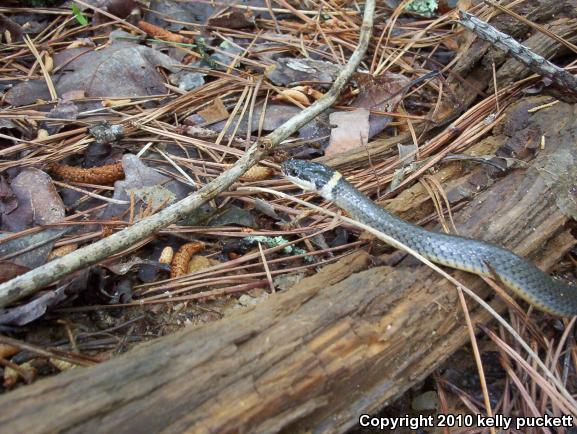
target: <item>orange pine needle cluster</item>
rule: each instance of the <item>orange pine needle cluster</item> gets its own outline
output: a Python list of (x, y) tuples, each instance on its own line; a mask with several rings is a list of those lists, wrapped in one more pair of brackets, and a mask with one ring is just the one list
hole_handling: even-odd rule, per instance
[(174, 255), (171, 265), (171, 278), (179, 277), (187, 274), (188, 269), (188, 265), (192, 256), (197, 253), (204, 249), (204, 244), (200, 241), (195, 241), (184, 244)]
[(100, 185), (105, 185), (112, 184), (116, 181), (124, 178), (124, 173), (122, 164), (120, 162), (112, 164), (90, 168), (82, 168), (65, 165), (57, 163), (53, 163), (48, 167), (48, 171), (58, 178), (67, 181), (91, 184)]
[(150, 36), (154, 38), (170, 42), (181, 43), (189, 43), (192, 41), (190, 39), (181, 35), (173, 33), (162, 28), (158, 26), (152, 24), (145, 21), (139, 21), (138, 27), (145, 32)]

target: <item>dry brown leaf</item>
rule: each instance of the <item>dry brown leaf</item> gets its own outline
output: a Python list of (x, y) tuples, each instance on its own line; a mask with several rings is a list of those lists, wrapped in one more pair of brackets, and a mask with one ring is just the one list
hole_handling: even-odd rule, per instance
[(194, 255), (189, 261), (187, 273), (190, 274), (210, 267), (219, 263), (218, 261), (210, 259), (200, 255)]
[(234, 10), (229, 12), (221, 14), (216, 17), (209, 18), (208, 22), (208, 26), (215, 27), (219, 27), (233, 29), (237, 29), (249, 27), (254, 27), (255, 23), (254, 19), (252, 15), (252, 11), (248, 10), (245, 12), (238, 10)]
[(82, 99), (86, 97), (86, 94), (84, 90), (78, 89), (80, 90), (71, 90), (62, 94), (62, 100), (65, 101), (70, 101)]
[[(351, 105), (355, 107), (387, 112), (393, 112), (406, 93), (410, 80), (406, 77), (400, 74), (387, 72), (383, 74), (375, 77), (368, 74), (356, 74), (355, 77), (359, 87), (359, 93), (356, 99)], [(369, 139), (383, 131), (388, 125), (393, 118), (390, 116), (375, 114), (371, 114), (369, 118), (370, 127), (369, 132)]]
[(467, 11), (472, 8), (472, 0), (458, 0), (455, 9), (460, 10)]
[(325, 151), (325, 155), (329, 156), (338, 154), (364, 146), (368, 142), (369, 126), (369, 119), (370, 111), (367, 109), (358, 109), (348, 112), (335, 112), (330, 115), (330, 124), (337, 126), (331, 130), (331, 134), (329, 144)]
[(15, 231), (19, 231), (30, 227), (34, 224), (45, 224), (60, 221), (65, 215), (65, 208), (61, 198), (53, 184), (50, 176), (41, 170), (34, 168), (28, 168), (23, 170), (12, 182), (10, 186), (17, 200), (18, 204), (17, 208), (5, 213), (2, 217), (2, 226), (4, 230)]
[(310, 101), (306, 95), (300, 91), (292, 88), (282, 90), (277, 96), (273, 97), (273, 101), (283, 101), (293, 103), (296, 101), (305, 106), (310, 105)]
[[(54, 53), (54, 69), (61, 68), (51, 76), (59, 96), (72, 90), (84, 90), (88, 97), (104, 97), (129, 98), (150, 95), (157, 95), (166, 91), (164, 75), (156, 68), (160, 66), (172, 72), (177, 72), (178, 62), (166, 55), (152, 48), (121, 40), (113, 43), (98, 50), (87, 48), (68, 49)], [(5, 98), (8, 103), (17, 106), (26, 105), (38, 100), (47, 100), (51, 99), (44, 79), (21, 81), (13, 87), (5, 94)]]
[(220, 121), (224, 119), (228, 118), (229, 114), (221, 99), (222, 98), (215, 98), (211, 104), (197, 113), (203, 117), (206, 123), (212, 123)]
[(64, 256), (74, 251), (78, 248), (78, 245), (74, 243), (70, 244), (69, 244), (53, 249), (47, 259), (49, 261), (56, 258)]
[(6, 344), (0, 343), (0, 358), (8, 359), (19, 352), (21, 350), (17, 347)]
[(67, 46), (66, 49), (71, 49), (83, 47), (93, 47), (94, 43), (90, 39), (86, 38), (81, 38), (74, 41)]

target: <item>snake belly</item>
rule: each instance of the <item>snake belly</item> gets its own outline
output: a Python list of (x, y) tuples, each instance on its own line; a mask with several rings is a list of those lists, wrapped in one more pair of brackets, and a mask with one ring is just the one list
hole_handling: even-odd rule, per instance
[(508, 287), (520, 297), (539, 309), (554, 315), (565, 317), (577, 315), (577, 287), (551, 277), (529, 262), (510, 251), (491, 243), (465, 237), (429, 231), (405, 221), (391, 214), (373, 202), (340, 176), (330, 186), (330, 191), (325, 188), (318, 190), (320, 194), (348, 213), (352, 218), (392, 237), (435, 263), (491, 278), (497, 277)]

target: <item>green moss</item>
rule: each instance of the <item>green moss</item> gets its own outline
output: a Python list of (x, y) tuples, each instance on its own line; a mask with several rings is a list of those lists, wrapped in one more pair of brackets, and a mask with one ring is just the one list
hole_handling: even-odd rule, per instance
[(428, 17), (432, 16), (438, 8), (437, 0), (414, 0), (406, 6), (406, 10), (414, 13)]
[[(289, 242), (289, 241), (281, 236), (274, 237), (258, 236), (249, 236), (242, 239), (246, 242), (251, 243), (261, 243), (265, 245), (270, 248), (276, 247), (285, 244)], [(283, 252), (286, 254), (303, 255), (307, 253), (306, 251), (300, 248), (296, 247), (292, 245), (288, 245), (283, 248)], [(308, 255), (303, 258), (307, 262), (313, 262), (314, 258)]]

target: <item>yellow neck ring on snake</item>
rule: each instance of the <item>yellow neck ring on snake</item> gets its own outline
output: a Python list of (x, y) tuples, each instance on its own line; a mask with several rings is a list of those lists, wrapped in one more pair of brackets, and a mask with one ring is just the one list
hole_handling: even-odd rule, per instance
[(494, 244), (465, 237), (434, 232), (427, 230), (396, 217), (374, 203), (343, 178), (340, 173), (324, 165), (301, 160), (288, 160), (282, 164), (282, 170), (285, 177), (303, 189), (317, 192), (324, 198), (332, 201), (356, 220), (388, 235), (421, 254), (432, 262), (490, 278), (498, 277), (503, 283), (520, 297), (537, 308), (551, 314), (564, 317), (577, 315), (577, 287), (552, 278), (529, 262), (510, 251)]

